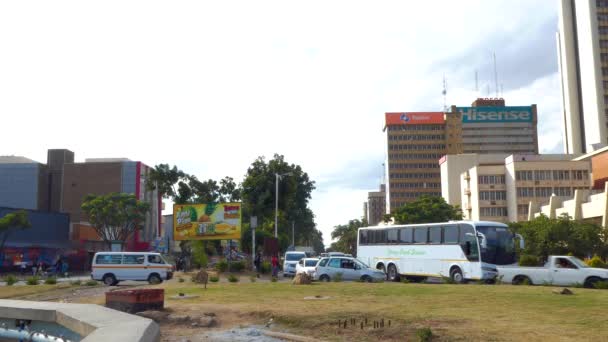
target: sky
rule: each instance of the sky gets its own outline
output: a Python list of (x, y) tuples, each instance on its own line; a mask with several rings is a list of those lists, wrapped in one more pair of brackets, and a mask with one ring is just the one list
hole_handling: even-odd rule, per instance
[[(0, 155), (21, 155), (45, 163), (48, 148), (66, 148), (75, 152), (77, 162), (87, 158), (124, 157), (151, 165), (169, 163), (201, 179), (231, 177), (242, 181), (248, 166), (259, 156), (284, 155), (289, 163), (299, 164), (317, 184), (310, 203), (328, 245), (333, 226), (361, 217), (368, 191), (376, 190), (382, 180), (385, 156), (384, 112), (441, 111), (445, 102), (442, 93), (444, 75), (447, 83), (446, 105), (468, 106), (476, 97), (503, 95), (508, 105), (538, 105), (539, 147), (542, 153), (562, 153), (561, 101), (555, 35), (557, 28), (557, 2), (545, 0), (411, 1), (169, 1), (93, 1), (0, 1)], [(492, 53), (496, 54), (499, 89), (495, 87)], [(475, 72), (479, 81), (475, 91)]]

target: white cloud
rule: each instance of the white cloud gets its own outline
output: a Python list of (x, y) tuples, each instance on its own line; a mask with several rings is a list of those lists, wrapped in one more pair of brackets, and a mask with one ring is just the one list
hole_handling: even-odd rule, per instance
[[(228, 175), (240, 180), (251, 162), (259, 155), (285, 154), (287, 161), (299, 164), (319, 183), (311, 204), (327, 239), (332, 226), (360, 217), (366, 189), (375, 190), (380, 176), (371, 171), (351, 172), (355, 169), (372, 170), (384, 160), (383, 113), (387, 111), (440, 110), (443, 102), (440, 94), (442, 74), (448, 73), (448, 104), (468, 104), (474, 99), (462, 89), (473, 89), (472, 71), (480, 60), (461, 57), (497, 51), (499, 59), (511, 50), (524, 52), (535, 48), (525, 42), (554, 40), (553, 32), (545, 33), (543, 23), (555, 19), (555, 4), (547, 1), (434, 1), (416, 2), (310, 1), (303, 3), (279, 1), (165, 2), (156, 1), (54, 2), (1, 2), (0, 8), (0, 108), (3, 130), (0, 140), (0, 154), (24, 155), (45, 162), (47, 148), (68, 148), (76, 152), (78, 161), (88, 157), (127, 157), (150, 164), (171, 163), (202, 178), (218, 178)], [(554, 76), (540, 75), (520, 87), (505, 77), (509, 104), (539, 104), (542, 150), (552, 150), (557, 140), (549, 133), (556, 131), (559, 95)], [(507, 46), (501, 46), (503, 37), (514, 37)], [(536, 61), (515, 66), (526, 70)]]

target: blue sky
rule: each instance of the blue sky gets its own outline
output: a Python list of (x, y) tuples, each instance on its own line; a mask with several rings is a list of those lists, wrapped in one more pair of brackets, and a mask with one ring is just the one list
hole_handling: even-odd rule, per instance
[[(448, 82), (447, 103), (466, 107), (478, 96), (495, 95), (491, 54), (496, 53), (498, 76), (508, 105), (538, 104), (540, 149), (544, 152), (561, 152), (560, 96), (555, 41), (557, 2), (542, 0), (485, 1), (391, 1), (375, 2), (353, 1), (185, 1), (181, 2), (137, 1), (105, 1), (99, 4), (79, 1), (0, 2), (0, 112), (4, 129), (0, 139), (0, 155), (22, 155), (44, 162), (47, 148), (68, 148), (75, 152), (78, 161), (94, 157), (126, 157), (153, 165), (160, 163), (174, 164), (200, 178), (243, 177), (248, 165), (259, 155), (283, 154), (289, 162), (300, 164), (317, 183), (311, 204), (327, 242), (333, 226), (361, 216), (367, 191), (375, 190), (381, 180), (384, 156), (383, 113), (390, 111), (433, 111), (443, 109), (442, 80), (444, 73)], [(479, 92), (475, 91), (475, 70), (479, 76)]]

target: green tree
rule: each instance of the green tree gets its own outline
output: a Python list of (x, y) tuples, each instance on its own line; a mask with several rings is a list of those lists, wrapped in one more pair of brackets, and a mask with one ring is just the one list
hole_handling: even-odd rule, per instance
[(175, 166), (171, 167), (167, 164), (160, 164), (151, 169), (150, 172), (148, 182), (146, 183), (149, 190), (153, 190), (157, 189), (163, 198), (169, 198), (173, 199), (178, 193), (175, 185), (185, 178), (186, 174)]
[(525, 242), (525, 248), (521, 253), (525, 255), (531, 255), (536, 256), (545, 261), (549, 255), (564, 255), (571, 254), (580, 258), (590, 257), (592, 255), (597, 254), (606, 257), (606, 251), (605, 229), (595, 224), (573, 220), (567, 215), (563, 215), (556, 219), (551, 219), (544, 215), (542, 215), (530, 221), (514, 223), (510, 224), (510, 229), (516, 233), (521, 234)]
[(193, 263), (197, 265), (200, 268), (206, 268), (208, 263), (207, 252), (207, 246), (206, 241), (202, 241), (192, 241), (191, 244), (192, 257)]
[(111, 242), (119, 242), (124, 243), (145, 221), (145, 217), (150, 208), (149, 203), (140, 201), (136, 199), (135, 195), (123, 193), (112, 193), (105, 195), (87, 195), (84, 200), (81, 208), (84, 213), (99, 237), (111, 247)]
[(27, 211), (22, 210), (7, 214), (4, 217), (0, 218), (0, 255), (4, 254), (3, 253), (4, 246), (10, 234), (11, 234), (15, 231), (30, 228), (31, 224), (27, 217)]
[(335, 226), (331, 234), (332, 239), (338, 239), (331, 246), (332, 251), (337, 251), (355, 256), (356, 256), (358, 227), (359, 228), (368, 226), (366, 219), (360, 220), (354, 219), (356, 220), (351, 220), (345, 225), (341, 225)]
[(407, 203), (393, 211), (392, 215), (395, 219), (395, 223), (404, 224), (424, 223), (443, 222), (451, 220), (462, 220), (462, 212), (459, 206), (453, 206), (447, 203), (443, 197), (423, 195), (413, 202)]

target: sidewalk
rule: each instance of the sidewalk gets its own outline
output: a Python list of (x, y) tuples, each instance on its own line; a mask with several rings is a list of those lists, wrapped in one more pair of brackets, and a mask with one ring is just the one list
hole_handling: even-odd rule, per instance
[[(86, 275), (80, 274), (79, 275), (71, 277), (67, 277), (57, 278), (57, 283), (67, 283), (75, 281), (78, 281), (85, 282), (91, 279), (90, 275)], [(28, 276), (24, 277), (19, 276), (20, 280), (16, 282), (13, 286), (21, 286), (26, 285), (26, 279), (32, 276)], [(4, 278), (7, 276), (3, 276), (0, 280), (0, 286), (6, 286), (6, 281), (5, 283)], [(49, 278), (47, 277), (40, 277), (39, 283), (44, 283), (45, 279)]]

